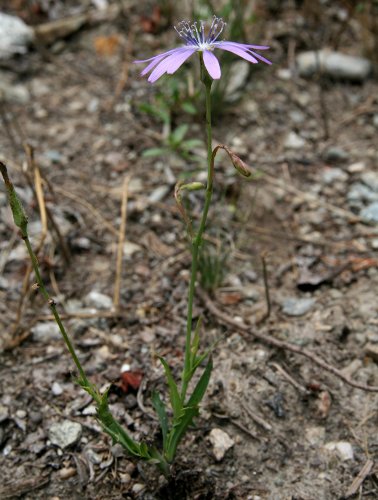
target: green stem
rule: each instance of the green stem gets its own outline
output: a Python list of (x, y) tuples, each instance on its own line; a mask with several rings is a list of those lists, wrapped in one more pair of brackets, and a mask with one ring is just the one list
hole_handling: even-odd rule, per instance
[(62, 322), (54, 301), (50, 296), (43, 282), (39, 267), (38, 260), (32, 248), (28, 235), (26, 233), (23, 237), (29, 254), (39, 289), (43, 296), (49, 304), (53, 315), (61, 333), (65, 343), (71, 355), (80, 375), (81, 383), (87, 387), (91, 395), (96, 402), (100, 403), (101, 399), (89, 381), (82, 367), (69, 336)]
[(193, 318), (193, 304), (198, 265), (198, 260), (200, 248), (202, 243), (202, 239), (205, 228), (213, 190), (212, 144), (211, 104), (211, 90), (212, 80), (208, 74), (204, 66), (202, 55), (200, 60), (201, 66), (201, 80), (205, 86), (206, 108), (207, 153), (207, 183), (204, 207), (198, 230), (192, 240), (191, 249), (192, 257), (191, 274), (188, 295), (187, 324), (186, 331), (185, 357), (182, 381), (181, 398), (184, 403), (188, 386), (191, 367), (192, 320)]

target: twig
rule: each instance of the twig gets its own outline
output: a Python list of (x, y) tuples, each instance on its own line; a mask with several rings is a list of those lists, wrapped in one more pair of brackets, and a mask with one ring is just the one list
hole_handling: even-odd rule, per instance
[(346, 500), (354, 495), (355, 495), (364, 481), (370, 474), (374, 465), (374, 464), (373, 460), (369, 459), (367, 461), (354, 480), (348, 489), (344, 497)]
[(232, 326), (238, 330), (254, 337), (265, 344), (269, 345), (298, 354), (307, 358), (325, 370), (334, 375), (345, 383), (355, 388), (369, 392), (378, 392), (378, 386), (371, 386), (353, 381), (348, 377), (344, 375), (341, 371), (328, 363), (321, 358), (310, 351), (290, 343), (285, 342), (264, 334), (252, 331), (250, 326), (242, 322), (235, 320), (230, 316), (219, 309), (209, 297), (202, 290), (198, 290), (198, 295), (201, 297), (209, 311), (213, 314), (223, 323)]
[(114, 291), (113, 302), (115, 310), (118, 311), (120, 306), (120, 295), (122, 272), (123, 250), (125, 239), (126, 223), (127, 209), (128, 193), (128, 189), (130, 178), (129, 176), (126, 176), (123, 183), (121, 206), (121, 221), (119, 231), (118, 247), (117, 251), (116, 270)]
[(250, 437), (258, 441), (260, 441), (261, 440), (259, 436), (255, 434), (247, 428), (241, 424), (239, 423), (233, 418), (227, 415), (223, 415), (215, 413), (212, 414), (217, 418), (230, 421), (230, 423), (242, 431)]
[(300, 393), (304, 394), (308, 394), (309, 392), (305, 387), (300, 384), (285, 371), (279, 364), (273, 362), (269, 365), (273, 367), (283, 376), (283, 378), (286, 380), (297, 389)]
[(262, 427), (268, 432), (272, 431), (272, 426), (268, 423), (262, 418), (254, 413), (250, 407), (246, 404), (242, 402), (242, 406), (247, 413), (250, 418), (256, 423)]
[(266, 261), (266, 257), (267, 253), (265, 252), (261, 254), (261, 258), (263, 273), (263, 277), (265, 296), (267, 309), (265, 314), (259, 319), (258, 323), (262, 323), (263, 322), (268, 318), (269, 318), (271, 311), (271, 305), (269, 287), (268, 279), (268, 275)]

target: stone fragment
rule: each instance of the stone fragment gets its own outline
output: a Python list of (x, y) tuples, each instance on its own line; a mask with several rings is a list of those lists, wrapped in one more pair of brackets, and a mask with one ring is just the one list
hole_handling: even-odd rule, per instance
[(301, 76), (308, 77), (314, 75), (319, 71), (328, 76), (337, 79), (343, 79), (358, 82), (363, 82), (368, 76), (372, 68), (370, 61), (361, 57), (352, 56), (324, 49), (319, 51), (309, 51), (301, 53), (297, 56), (297, 63), (298, 71)]
[(52, 385), (51, 390), (54, 396), (59, 396), (63, 393), (63, 389), (59, 383), (58, 382), (54, 382)]
[(209, 436), (209, 440), (213, 448), (213, 454), (216, 460), (220, 461), (224, 458), (225, 454), (230, 448), (234, 446), (235, 442), (228, 434), (221, 429), (215, 428), (210, 432)]
[(80, 440), (82, 433), (82, 427), (79, 423), (68, 420), (65, 420), (52, 424), (49, 430), (48, 435), (51, 442), (62, 449), (64, 449), (75, 444)]
[(351, 460), (353, 460), (354, 456), (352, 445), (348, 442), (344, 441), (340, 441), (338, 442), (329, 442), (325, 444), (325, 449), (326, 449), (330, 451), (335, 451), (336, 453), (342, 461)]
[(287, 149), (300, 149), (304, 146), (306, 142), (303, 138), (293, 131), (290, 131), (287, 136), (284, 143), (284, 147)]
[(378, 172), (372, 171), (367, 171), (362, 174), (361, 177), (362, 182), (369, 188), (374, 191), (378, 193)]
[(37, 323), (31, 330), (32, 334), (35, 341), (42, 342), (48, 342), (52, 340), (57, 340), (61, 338), (60, 329), (54, 321), (47, 321), (49, 322)]
[(17, 54), (23, 54), (27, 52), (27, 48), (34, 39), (34, 30), (23, 22), (20, 18), (2, 13), (0, 13), (0, 59), (8, 59)]
[(348, 177), (348, 176), (345, 171), (339, 168), (326, 168), (322, 173), (321, 179), (324, 184), (333, 184), (333, 183), (338, 181), (343, 182), (347, 181)]
[(105, 310), (109, 309), (113, 306), (113, 302), (111, 298), (108, 296), (102, 293), (95, 290), (93, 290), (85, 297), (84, 301), (87, 306), (93, 307), (97, 309), (101, 309)]
[(378, 201), (372, 203), (366, 207), (362, 210), (361, 209), (360, 215), (366, 222), (370, 222), (377, 223), (378, 221)]
[(284, 300), (282, 304), (283, 310), (284, 313), (290, 316), (301, 316), (305, 314), (310, 311), (316, 302), (316, 300), (312, 298), (297, 298), (291, 297)]
[(347, 160), (349, 156), (347, 152), (341, 148), (336, 146), (330, 146), (325, 152), (323, 156), (325, 161), (330, 162), (341, 162)]

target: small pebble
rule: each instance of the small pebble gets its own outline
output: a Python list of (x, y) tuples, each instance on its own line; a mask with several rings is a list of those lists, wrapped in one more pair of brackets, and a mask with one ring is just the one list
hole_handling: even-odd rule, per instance
[(145, 489), (145, 485), (140, 483), (135, 483), (132, 488), (132, 492), (135, 494), (138, 494)]
[(60, 479), (65, 480), (70, 478), (76, 475), (76, 469), (72, 467), (68, 467), (59, 470), (59, 475)]
[(58, 382), (54, 382), (51, 388), (52, 392), (54, 396), (60, 396), (63, 392), (63, 390), (61, 386)]
[(22, 419), (26, 418), (27, 414), (28, 413), (24, 410), (21, 409), (16, 411), (16, 416), (21, 419)]
[(226, 432), (218, 428), (214, 428), (210, 433), (208, 438), (210, 442), (213, 447), (212, 451), (214, 456), (217, 461), (221, 461), (224, 457), (226, 452), (232, 447), (234, 446), (235, 442)]
[(354, 456), (352, 445), (348, 442), (342, 441), (338, 442), (330, 442), (325, 444), (325, 449), (329, 450), (330, 451), (335, 451), (339, 457), (342, 461), (351, 460), (353, 460)]
[(64, 420), (51, 425), (48, 433), (50, 441), (55, 445), (63, 449), (75, 444), (80, 440), (82, 433), (82, 427), (79, 423), (68, 420)]

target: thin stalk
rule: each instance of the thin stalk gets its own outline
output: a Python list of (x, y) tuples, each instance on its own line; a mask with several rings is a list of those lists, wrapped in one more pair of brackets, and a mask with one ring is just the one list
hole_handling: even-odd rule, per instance
[(65, 343), (79, 372), (81, 381), (91, 391), (90, 393), (97, 403), (99, 403), (100, 399), (91, 384), (87, 378), (79, 360), (69, 336), (62, 322), (54, 301), (50, 296), (43, 282), (39, 267), (38, 260), (33, 250), (28, 236), (23, 234), (23, 239), (27, 248), (31, 261), (39, 289), (43, 296), (49, 304), (53, 315), (61, 333)]
[(204, 66), (202, 55), (200, 60), (201, 68), (201, 80), (205, 87), (206, 109), (207, 156), (207, 185), (205, 195), (205, 203), (198, 230), (192, 240), (191, 246), (192, 260), (190, 281), (188, 295), (187, 323), (186, 332), (185, 357), (182, 380), (181, 399), (184, 404), (189, 381), (189, 376), (191, 369), (191, 353), (192, 333), (193, 305), (200, 247), (202, 243), (202, 238), (205, 228), (213, 190), (212, 146), (211, 102), (211, 90), (212, 80), (208, 74)]

